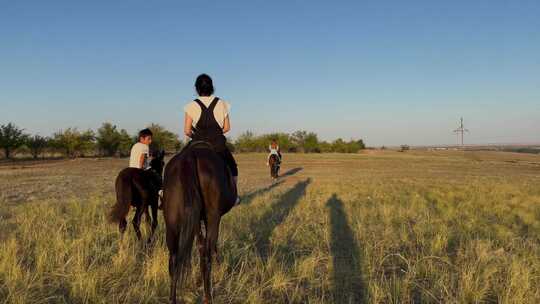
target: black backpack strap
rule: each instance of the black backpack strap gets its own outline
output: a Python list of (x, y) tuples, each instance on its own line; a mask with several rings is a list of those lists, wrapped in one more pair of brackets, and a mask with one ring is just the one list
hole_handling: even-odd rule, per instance
[(202, 111), (206, 110), (208, 108), (198, 99), (193, 100), (200, 106)]
[(217, 97), (215, 97), (212, 102), (209, 106), (208, 108), (212, 113), (219, 100), (219, 98)]

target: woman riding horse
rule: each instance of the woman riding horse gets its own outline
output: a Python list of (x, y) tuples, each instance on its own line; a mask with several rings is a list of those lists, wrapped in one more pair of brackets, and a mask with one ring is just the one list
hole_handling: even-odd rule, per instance
[(230, 130), (229, 111), (229, 104), (212, 95), (214, 90), (211, 78), (204, 74), (198, 77), (195, 85), (199, 97), (185, 107), (185, 134), (193, 139), (182, 151), (171, 159), (165, 168), (163, 202), (163, 211), (166, 228), (166, 239), (169, 253), (170, 295), (171, 303), (176, 303), (176, 289), (178, 283), (183, 284), (188, 276), (191, 260), (192, 245), (196, 237), (200, 256), (200, 266), (204, 284), (204, 303), (210, 303), (212, 299), (211, 270), (213, 256), (217, 257), (217, 242), (221, 217), (229, 211), (239, 201), (236, 187), (238, 171), (236, 163), (226, 144), (224, 133)]
[[(237, 186), (238, 174), (238, 168), (235, 160), (226, 143), (226, 138), (224, 134), (230, 131), (230, 120), (229, 116), (230, 104), (213, 95), (214, 91), (213, 82), (211, 78), (206, 74), (202, 74), (196, 78), (195, 87), (199, 97), (185, 106), (184, 131), (185, 135), (195, 141), (202, 141), (211, 144), (214, 149), (230, 169), (236, 187)], [(236, 203), (240, 202), (238, 197)]]

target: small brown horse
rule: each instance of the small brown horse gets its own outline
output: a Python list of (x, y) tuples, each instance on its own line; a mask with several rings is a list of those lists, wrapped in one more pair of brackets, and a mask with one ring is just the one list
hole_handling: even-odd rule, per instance
[[(151, 234), (147, 242), (150, 243), (155, 230), (158, 224), (157, 218), (159, 195), (159, 191), (162, 185), (162, 175), (164, 164), (164, 151), (160, 151), (150, 162), (150, 169), (146, 170), (142, 170), (137, 168), (124, 168), (117, 176), (115, 184), (117, 200), (110, 213), (110, 218), (111, 222), (118, 223), (120, 232), (123, 234), (127, 227), (127, 222), (125, 218), (128, 214), (131, 206), (136, 207), (136, 212), (132, 222), (134, 228), (138, 239), (141, 239), (140, 225), (142, 214), (145, 213), (147, 221), (151, 226)], [(149, 205), (152, 210), (152, 215), (151, 219), (148, 209)]]
[[(212, 288), (211, 275), (212, 257), (214, 253), (218, 262), (217, 244), (221, 217), (234, 206), (237, 193), (230, 171), (220, 156), (205, 142), (192, 142), (178, 154), (172, 158), (165, 168), (164, 181), (163, 207), (166, 229), (166, 239), (169, 252), (170, 298), (171, 303), (176, 303), (176, 293), (178, 281), (181, 287), (188, 276), (191, 263), (191, 255), (194, 238), (197, 237), (200, 260), (200, 269), (204, 286), (204, 303), (212, 303)], [(203, 232), (202, 223), (205, 228)]]
[(276, 154), (272, 154), (269, 159), (270, 173), (271, 178), (276, 179), (279, 177), (279, 173), (280, 165), (278, 157)]

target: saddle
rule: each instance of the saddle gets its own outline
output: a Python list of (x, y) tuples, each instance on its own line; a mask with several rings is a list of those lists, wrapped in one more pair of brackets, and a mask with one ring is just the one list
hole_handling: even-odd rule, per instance
[(217, 151), (214, 146), (210, 143), (206, 141), (198, 140), (191, 140), (182, 150), (180, 153), (181, 154), (185, 153), (185, 152), (193, 149), (202, 148), (207, 148), (217, 153)]
[(206, 141), (200, 140), (193, 140), (191, 141), (190, 141), (186, 147), (186, 148), (189, 147), (194, 148), (198, 146), (205, 146), (210, 148), (214, 150), (215, 150), (215, 147), (210, 143)]

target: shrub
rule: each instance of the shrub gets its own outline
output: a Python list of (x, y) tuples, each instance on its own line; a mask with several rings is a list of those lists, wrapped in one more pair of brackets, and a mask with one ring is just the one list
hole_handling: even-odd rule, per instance
[(108, 122), (106, 122), (98, 129), (96, 138), (97, 142), (97, 146), (101, 155), (112, 156), (116, 155), (120, 147), (122, 139), (122, 135), (120, 131), (118, 131), (117, 126), (112, 124)]
[(172, 132), (169, 131), (162, 126), (158, 124), (153, 123), (148, 127), (153, 133), (152, 139), (151, 150), (155, 151), (156, 150), (163, 150), (171, 152), (172, 151), (179, 151), (183, 145), (178, 136)]
[(13, 151), (25, 144), (27, 136), (24, 132), (24, 130), (19, 128), (11, 122), (6, 125), (0, 125), (0, 146), (4, 151), (5, 157), (9, 159), (12, 155)]
[(63, 131), (62, 130), (54, 134), (53, 139), (53, 145), (64, 153), (65, 156), (69, 157), (84, 156), (88, 152), (92, 151), (95, 147), (95, 135), (93, 131), (89, 130), (81, 132), (76, 128), (69, 128)]
[(50, 144), (50, 138), (46, 137), (43, 137), (39, 135), (35, 135), (27, 138), (25, 144), (28, 148), (33, 158), (36, 159), (39, 157)]

